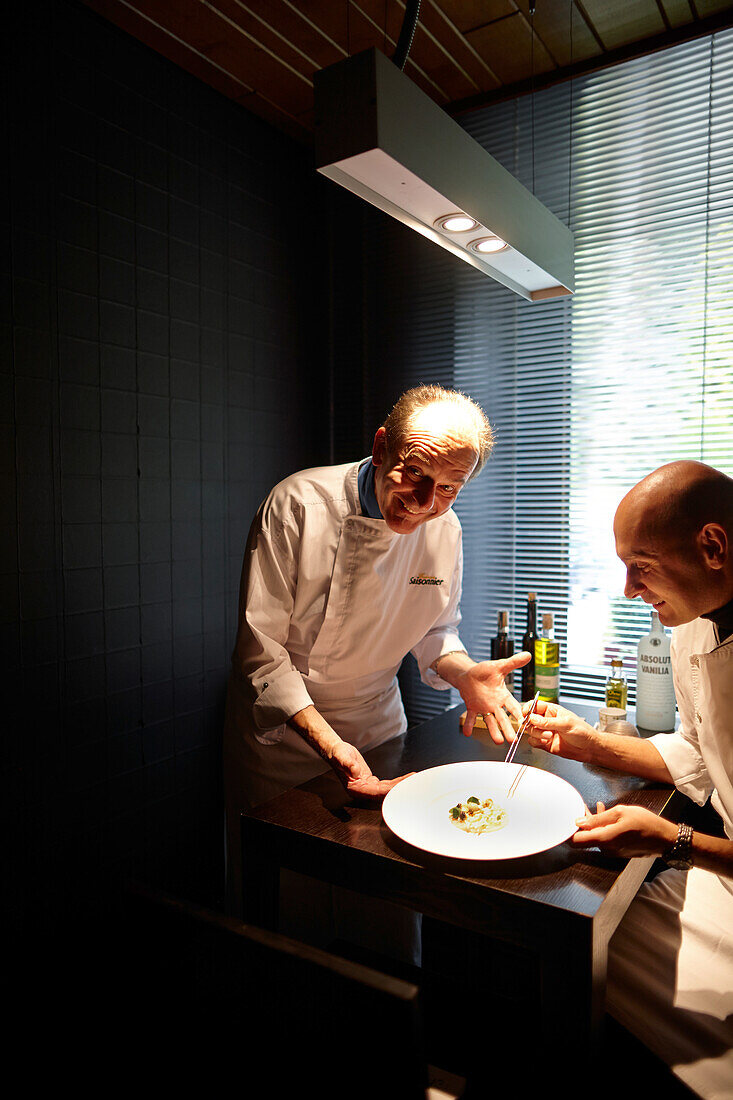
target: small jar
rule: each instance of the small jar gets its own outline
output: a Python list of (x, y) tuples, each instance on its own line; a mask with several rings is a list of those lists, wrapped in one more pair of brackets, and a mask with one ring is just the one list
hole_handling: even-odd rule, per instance
[(610, 724), (617, 721), (625, 721), (627, 713), (625, 708), (611, 707), (601, 707), (599, 710), (599, 718), (598, 729), (602, 732), (608, 732)]
[(620, 720), (616, 719), (609, 722), (606, 732), (610, 734), (639, 737), (639, 730), (632, 724), (625, 720)]

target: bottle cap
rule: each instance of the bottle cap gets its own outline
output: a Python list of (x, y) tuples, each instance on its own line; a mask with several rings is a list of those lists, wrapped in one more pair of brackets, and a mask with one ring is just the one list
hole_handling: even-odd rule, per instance
[(498, 611), (498, 626), (500, 630), (507, 629), (508, 621), (508, 611)]
[(527, 597), (528, 601), (536, 601), (536, 593), (534, 592), (529, 592)]
[(622, 659), (618, 658), (613, 658), (611, 661), (611, 666), (614, 667), (622, 667), (623, 663)]
[(545, 612), (542, 617), (542, 624), (544, 629), (552, 628), (554, 624), (554, 620), (553, 613), (549, 612)]

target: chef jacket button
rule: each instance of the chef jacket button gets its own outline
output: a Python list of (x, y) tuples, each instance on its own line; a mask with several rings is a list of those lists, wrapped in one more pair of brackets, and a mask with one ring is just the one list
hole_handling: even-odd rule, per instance
[(263, 690), (268, 688), (269, 687), (269, 683), (268, 682), (264, 682), (263, 685)]

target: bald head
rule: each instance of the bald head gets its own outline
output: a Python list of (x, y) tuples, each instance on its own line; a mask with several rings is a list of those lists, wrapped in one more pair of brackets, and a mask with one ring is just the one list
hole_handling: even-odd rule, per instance
[(627, 493), (617, 508), (614, 525), (617, 553), (627, 567), (626, 596), (640, 596), (658, 611), (664, 625), (676, 625), (718, 608), (733, 598), (733, 479), (702, 462), (678, 461), (662, 466), (645, 477)]
[(616, 520), (628, 523), (635, 521), (643, 526), (648, 536), (671, 543), (687, 542), (694, 540), (699, 531), (708, 523), (720, 524), (726, 531), (729, 538), (733, 538), (733, 480), (714, 468), (697, 461), (676, 461), (662, 466), (645, 477), (626, 494), (617, 509)]

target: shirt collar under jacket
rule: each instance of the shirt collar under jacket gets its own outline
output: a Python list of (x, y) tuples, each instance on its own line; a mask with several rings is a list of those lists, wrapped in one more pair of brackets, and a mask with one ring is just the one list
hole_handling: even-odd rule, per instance
[(729, 636), (733, 634), (733, 599), (720, 608), (700, 617), (712, 621), (717, 631), (719, 643), (724, 642)]
[(373, 519), (384, 519), (377, 501), (375, 490), (375, 468), (370, 457), (361, 463), (358, 473), (358, 486), (359, 498), (362, 514)]

